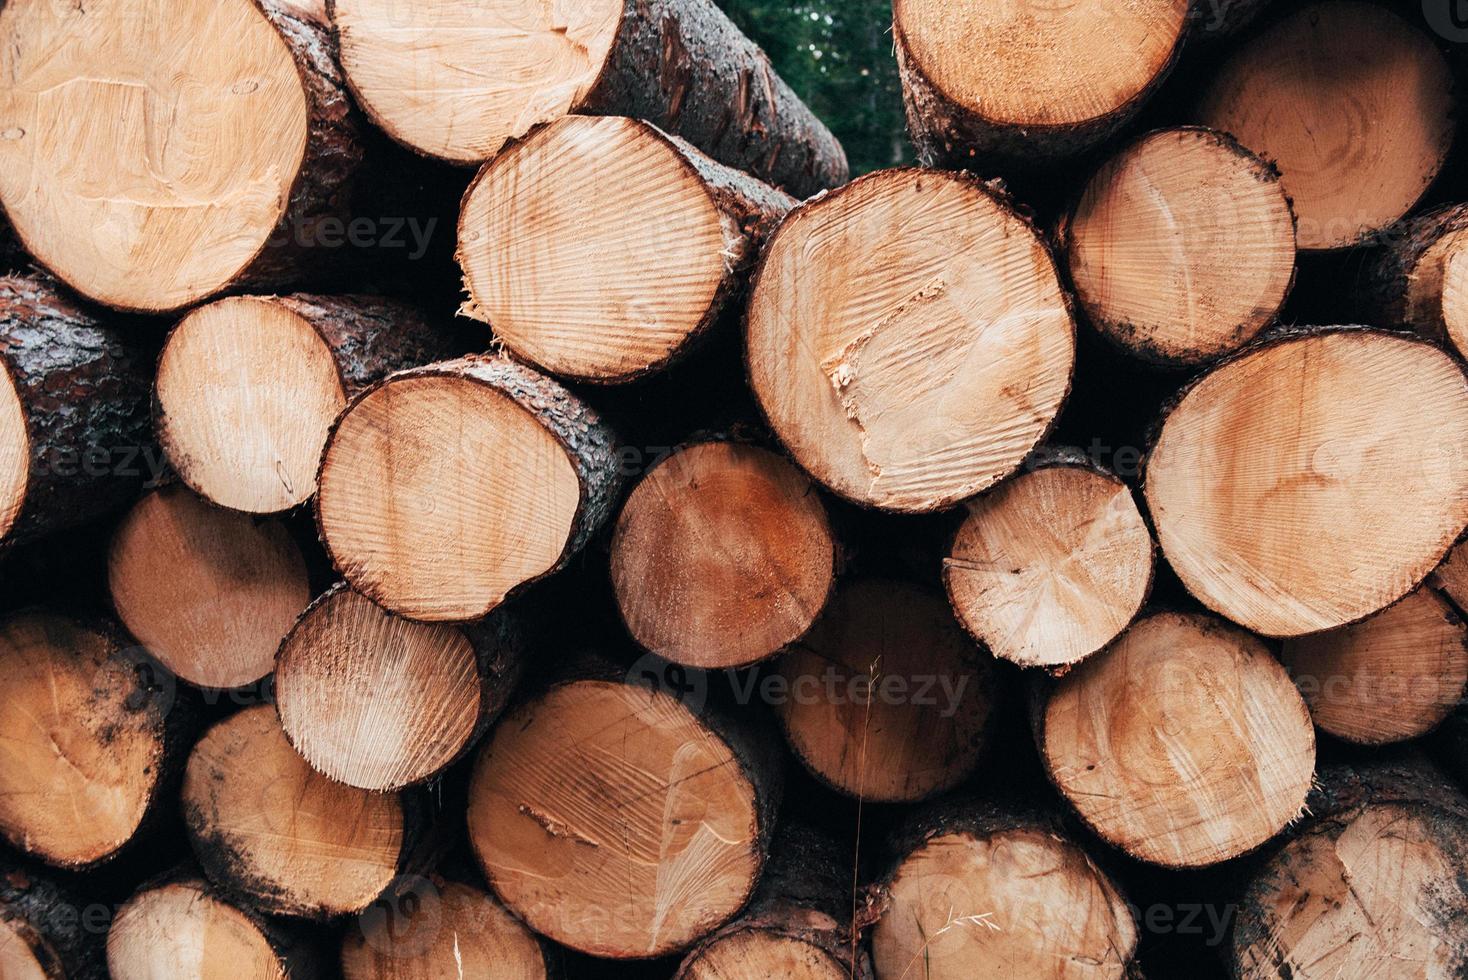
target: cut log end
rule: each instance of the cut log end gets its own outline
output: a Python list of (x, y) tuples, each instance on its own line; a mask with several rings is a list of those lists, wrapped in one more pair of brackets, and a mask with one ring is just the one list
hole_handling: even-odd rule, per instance
[(771, 977), (779, 977), (785, 980), (849, 980), (851, 974), (848, 967), (819, 945), (768, 930), (741, 931), (712, 943), (682, 969), (678, 980), (760, 980)]
[(645, 648), (669, 660), (701, 668), (740, 667), (767, 658), (805, 634), (825, 604), (834, 580), (835, 546), (825, 510), (806, 475), (770, 451), (726, 442), (709, 442), (683, 449), (655, 467), (631, 494), (620, 517), (612, 544), (611, 576), (621, 614), (634, 638)]
[(1083, 660), (1113, 640), (1138, 614), (1151, 588), (1155, 545), (1130, 489), (1119, 479), (1080, 465), (1051, 465), (1018, 476), (973, 503), (944, 564), (944, 578), (952, 606), (961, 623), (994, 654), (1023, 666), (1063, 667)]
[(1283, 646), (1282, 659), (1305, 698), (1317, 726), (1340, 739), (1359, 744), (1378, 745), (1416, 738), (1435, 728), (1461, 701), (1468, 686), (1468, 629), (1450, 607), (1429, 589), (1421, 589), (1381, 612), (1355, 625), (1289, 640)]
[(880, 171), (797, 208), (775, 234), (763, 259), (747, 318), (749, 370), (754, 391), (775, 431), (807, 470), (846, 498), (889, 510), (917, 512), (940, 509), (983, 490), (1013, 471), (1049, 430), (1069, 390), (1075, 355), (1073, 324), (1051, 257), (1029, 224), (984, 186), (963, 176), (933, 171)]
[(273, 706), (263, 705), (245, 709), (211, 728), (196, 745), (186, 767), (181, 798), (183, 814), (194, 851), (210, 879), (271, 913), (320, 918), (359, 912), (380, 895), (397, 874), (405, 838), (405, 814), (398, 795), (373, 793), (339, 784), (316, 772), (295, 752), (282, 731)]
[(1190, 592), (1228, 618), (1264, 635), (1289, 636), (1336, 628), (1381, 610), (1423, 580), (1468, 523), (1468, 458), (1457, 449), (1468, 442), (1468, 380), (1452, 357), (1420, 340), (1374, 331), (1339, 330), (1291, 335), (1227, 363), (1194, 385), (1170, 413), (1148, 461), (1146, 495), (1162, 550)]
[(312, 597), (304, 557), (287, 529), (279, 523), (258, 523), (248, 516), (211, 506), (180, 486), (150, 492), (123, 520), (115, 534), (108, 557), (108, 580), (112, 602), (125, 627), (166, 667), (185, 681), (205, 688), (226, 689), (250, 684), (270, 674), (280, 642)]
[(24, 404), (13, 371), (7, 367), (0, 371), (0, 541), (6, 540), (16, 527), (23, 511), (29, 489), (33, 453)]
[(903, 583), (863, 580), (839, 590), (810, 634), (780, 660), (777, 670), (782, 683), (776, 711), (796, 756), (821, 780), (844, 793), (869, 801), (896, 802), (919, 800), (955, 786), (973, 772), (980, 760), (996, 698), (997, 678), (992, 661), (959, 627), (942, 597)]
[(1455, 104), (1451, 68), (1430, 37), (1386, 7), (1358, 0), (1334, 0), (1309, 6), (1279, 21), (1237, 53), (1215, 77), (1199, 109), (1201, 123), (1232, 134), (1251, 150), (1276, 163), (1299, 220), (1298, 238), (1301, 249), (1324, 250), (1350, 247), (1400, 219), (1417, 203), (1443, 167), (1453, 137)]
[(1227, 135), (1200, 128), (1179, 128), (1151, 133), (1104, 164), (1087, 186), (1064, 234), (1072, 281), (1090, 321), (1112, 342), (1145, 358), (1172, 366), (1201, 363), (1245, 345), (1276, 318), (1293, 279), (1296, 249), (1293, 215), (1276, 172)]
[(1312, 782), (1316, 743), (1309, 713), (1282, 666), (1260, 641), (1236, 628), (1205, 616), (1163, 613), (1139, 621), (1106, 650), (1060, 680), (1044, 704), (1040, 734), (1043, 761), (1053, 782), (1099, 835), (1136, 858), (1171, 867), (1200, 867), (1236, 857), (1264, 843), (1300, 814)]
[(469, 831), (471, 842), (497, 895), (534, 930), (574, 949), (610, 958), (648, 958), (683, 949), (727, 920), (748, 900), (763, 863), (769, 816), (761, 774), (744, 768), (748, 761), (676, 698), (637, 686), (597, 679), (561, 683), (504, 718), (477, 762), (470, 790)]
[(8, 3), (0, 17), (0, 72), (8, 81), (0, 95), (0, 203), (30, 253), (80, 292), (110, 306), (141, 311), (169, 311), (197, 301), (233, 281), (259, 255), (283, 214), (306, 155), (311, 112), (307, 92), (291, 50), (257, 5), (247, 0), (174, 6), (163, 15), (140, 4), (60, 5), (41, 0)]
[(0, 975), (9, 980), (66, 980), (65, 976), (56, 969), (54, 963), (55, 955), (44, 938), (20, 919), (0, 918)]
[(141, 890), (122, 906), (107, 936), (107, 959), (110, 975), (117, 980), (147, 980), (154, 977), (187, 975), (203, 978), (248, 977), (264, 980), (284, 980), (287, 976), (287, 964), (257, 919), (222, 900), (201, 879), (184, 879)]

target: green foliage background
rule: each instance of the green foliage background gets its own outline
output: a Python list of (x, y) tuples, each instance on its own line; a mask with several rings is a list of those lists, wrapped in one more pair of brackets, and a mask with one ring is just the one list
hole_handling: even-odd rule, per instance
[(763, 47), (782, 76), (843, 142), (855, 175), (912, 161), (912, 150), (906, 138), (900, 87), (892, 45), (890, 0), (716, 0), (745, 33)]

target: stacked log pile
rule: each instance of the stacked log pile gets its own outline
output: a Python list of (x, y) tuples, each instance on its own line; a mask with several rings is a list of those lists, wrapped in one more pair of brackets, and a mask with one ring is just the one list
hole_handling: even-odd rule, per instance
[[(0, 978), (398, 978), (730, 980), (1468, 977), (1468, 208), (1455, 165), (1456, 63), (1431, 13), (1355, 0), (1027, 4), (893, 0), (893, 43), (917, 165), (852, 176), (840, 143), (712, 0), (91, 0), (0, 3), (0, 888)], [(410, 257), (389, 244), (407, 223), (426, 236)]]

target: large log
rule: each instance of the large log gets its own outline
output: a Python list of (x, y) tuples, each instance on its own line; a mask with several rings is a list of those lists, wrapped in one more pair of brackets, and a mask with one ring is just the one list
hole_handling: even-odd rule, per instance
[(1172, 868), (1202, 867), (1235, 857), (1261, 846), (1301, 813), (1315, 767), (1315, 737), (1308, 710), (1282, 667), (1260, 640), (1222, 621), (1198, 614), (1158, 613), (1138, 621), (1104, 652), (1078, 666), (1038, 699), (1034, 720), (1043, 765), (1053, 783), (1099, 836), (1136, 858)]
[(1299, 247), (1306, 250), (1342, 249), (1366, 242), (1410, 212), (1443, 168), (1453, 138), (1455, 107), (1452, 70), (1432, 37), (1384, 5), (1357, 0), (1323, 0), (1293, 11), (1246, 44), (1214, 75), (1196, 112), (1199, 123), (1233, 134), (1245, 147), (1276, 163), (1297, 215)]
[(402, 615), (419, 620), (462, 622), (484, 617), (516, 590), (561, 568), (611, 516), (621, 485), (614, 435), (598, 415), (558, 383), (506, 357), (472, 356), (395, 374), (359, 395), (336, 422), (322, 454), (317, 511), (322, 539), (336, 567), (356, 591)]
[(1468, 457), (1457, 450), (1468, 440), (1468, 379), (1457, 362), (1429, 342), (1372, 329), (1292, 330), (1227, 362), (1195, 383), (1168, 412), (1147, 462), (1144, 492), (1164, 555), (1191, 593), (1226, 617), (1266, 636), (1293, 636), (1330, 629), (1361, 619), (1400, 598), (1425, 578), (1468, 524)]
[(1354, 281), (1353, 299), (1358, 303), (1362, 319), (1381, 327), (1406, 327), (1436, 341), (1450, 344), (1461, 356), (1468, 352), (1468, 204), (1448, 205), (1403, 222), (1384, 234), (1377, 250), (1369, 258)]
[(0, 11), (0, 72), (9, 80), (0, 97), (0, 200), (21, 241), (39, 262), (85, 296), (120, 309), (157, 312), (179, 309), (227, 288), (272, 287), (300, 277), (320, 220), (340, 218), (347, 203), (344, 186), (360, 162), (357, 126), (326, 29), (297, 9), (266, 0), (231, 0), (158, 6), (144, 0), (107, 0), (81, 5), (60, 5), (44, 0), (15, 0)]
[(838, 493), (860, 503), (897, 511), (918, 512), (945, 508), (992, 485), (1013, 471), (1049, 431), (1069, 390), (1075, 357), (1073, 322), (1053, 261), (1042, 240), (1001, 194), (970, 178), (945, 172), (904, 169), (874, 173), (794, 209), (766, 247), (747, 314), (747, 358), (752, 387), (775, 432), (804, 468)]
[(1139, 4), (1102, 0), (1039, 7), (1011, 2), (955, 3), (945, 0), (895, 0), (893, 31), (910, 132), (923, 164), (974, 170), (991, 177), (990, 167), (1072, 157), (1106, 138), (1131, 119), (1170, 70), (1187, 32), (1190, 4), (1184, 0), (1148, 0)]
[(169, 335), (158, 363), (154, 409), (158, 438), (177, 474), (198, 494), (222, 506), (254, 513), (278, 513), (306, 502), (316, 490), (316, 472), (329, 428), (350, 399), (391, 372), (428, 363), (451, 353), (448, 343), (415, 310), (400, 303), (369, 297), (302, 295), (233, 297), (208, 304), (188, 314)]
[(469, 297), (464, 313), (489, 323), (508, 349), (557, 375), (596, 382), (628, 381), (665, 367), (684, 354), (712, 327), (728, 303), (741, 295), (761, 245), (795, 201), (744, 173), (719, 164), (682, 141), (645, 122), (618, 117), (567, 117), (541, 130), (487, 164), (466, 192), (459, 220), (458, 256)]
[(637, 117), (678, 135), (722, 163), (749, 172), (800, 197), (846, 182), (848, 164), (838, 142), (774, 71), (766, 55), (728, 20), (711, 0), (581, 0), (573, 4), (547, 4), (537, 0), (497, 0), (474, 4), (424, 0), (405, 6), (392, 0), (332, 0), (330, 5), (347, 78), (367, 113), (391, 136), (421, 153), (462, 164), (486, 160), (537, 126), (573, 112)]
[[(89, 917), (80, 893), (7, 859), (0, 867), (0, 976), (22, 980), (107, 980), (103, 940), (96, 930), (97, 916)], [(102, 905), (90, 906), (105, 914), (108, 910)]]

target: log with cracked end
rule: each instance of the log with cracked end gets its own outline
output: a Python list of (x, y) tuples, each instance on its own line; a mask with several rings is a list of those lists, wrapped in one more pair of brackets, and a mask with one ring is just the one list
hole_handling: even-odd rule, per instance
[(375, 297), (299, 295), (229, 297), (195, 309), (170, 332), (158, 362), (154, 412), (159, 441), (180, 478), (200, 495), (225, 507), (253, 513), (276, 513), (304, 504), (315, 493), (317, 469), (329, 428), (353, 396), (391, 372), (422, 365), (451, 354), (450, 345), (414, 308)]
[(1352, 296), (1366, 321), (1382, 326), (1406, 327), (1426, 337), (1451, 346), (1462, 356), (1468, 351), (1468, 204), (1448, 205), (1407, 220), (1370, 255), (1353, 283)]
[(578, 663), (503, 717), (475, 761), (469, 794), (468, 836), (491, 887), (507, 908), (537, 932), (571, 948), (605, 958), (641, 960), (684, 950), (729, 920), (749, 899), (764, 863), (779, 797), (783, 762), (775, 744), (746, 711), (735, 713), (685, 699), (666, 689), (627, 682), (625, 672), (606, 664)]
[(1303, 695), (1319, 728), (1349, 743), (1379, 745), (1417, 738), (1439, 725), (1468, 693), (1468, 631), (1458, 613), (1426, 585), (1386, 609), (1358, 623), (1325, 632), (1286, 640), (1280, 657)]
[(741, 667), (768, 658), (805, 634), (825, 605), (834, 585), (837, 548), (826, 512), (809, 477), (771, 450), (717, 439), (683, 447), (655, 466), (631, 492), (616, 525), (611, 552), (611, 580), (622, 617), (634, 639), (647, 649), (671, 661), (699, 668)]
[(994, 660), (963, 633), (940, 594), (901, 582), (865, 578), (842, 586), (813, 630), (775, 664), (782, 691), (775, 710), (795, 755), (820, 781), (849, 796), (876, 802), (912, 802), (954, 787), (975, 771), (986, 747), (1000, 686)]
[(984, 490), (1011, 473), (1049, 431), (1069, 391), (1076, 353), (1073, 322), (1053, 261), (1042, 239), (1000, 194), (968, 176), (903, 168), (871, 174), (794, 209), (766, 246), (747, 314), (747, 359), (752, 387), (776, 434), (805, 469), (841, 495), (865, 505), (909, 513), (941, 509)]
[(1227, 134), (1199, 127), (1181, 127), (1150, 132), (1106, 161), (1088, 182), (1073, 212), (1063, 221), (1059, 238), (1080, 303), (1088, 319), (1110, 342), (1139, 357), (1168, 366), (1192, 365), (1211, 360), (1244, 346), (1275, 320), (1294, 279), (1296, 247), (1293, 213), (1276, 171)]
[(257, 705), (218, 722), (195, 745), (186, 765), (180, 805), (192, 850), (211, 881), (268, 913), (318, 919), (360, 912), (373, 902), (398, 876), (411, 831), (403, 798), (397, 793), (374, 793), (337, 783), (314, 771), (292, 748), (271, 705)]
[(337, 585), (311, 604), (280, 645), (275, 668), (276, 702), (286, 737), (313, 768), (336, 781), (366, 790), (390, 791), (429, 781), (460, 757), (503, 709), (523, 670), (526, 654), (520, 630), (504, 609), (469, 627), (418, 623), (390, 613), (343, 585)]
[(355, 590), (400, 615), (424, 621), (465, 622), (485, 617), (517, 589), (562, 567), (609, 518), (620, 494), (621, 478), (614, 434), (595, 412), (557, 382), (503, 356), (471, 356), (394, 374), (353, 400), (334, 427), (322, 455), (316, 508), (321, 537), (336, 567)]
[(1452, 69), (1430, 35), (1387, 7), (1359, 0), (1323, 0), (1293, 11), (1244, 45), (1213, 77), (1196, 111), (1197, 122), (1230, 133), (1251, 150), (1276, 164), (1297, 216), (1299, 248), (1313, 251), (1339, 249), (1362, 244), (1409, 213), (1442, 170), (1453, 138), (1456, 105)]
[(488, 163), (466, 192), (459, 220), (458, 256), (469, 297), (464, 312), (491, 325), (497, 338), (518, 355), (559, 376), (601, 383), (626, 382), (662, 369), (687, 353), (714, 325), (728, 304), (741, 295), (761, 245), (796, 201), (747, 174), (719, 164), (681, 140), (645, 122), (626, 118), (570, 116), (553, 123)]
[(296, 279), (331, 252), (309, 241), (318, 223), (345, 214), (347, 184), (361, 161), (356, 117), (334, 61), (335, 50), (324, 27), (298, 9), (268, 0), (228, 0), (160, 6), (141, 0), (57, 4), (42, 0), (15, 0), (0, 13), (0, 72), (10, 81), (0, 92), (0, 203), (26, 249), (43, 265), (89, 299), (121, 309), (156, 313), (180, 309), (228, 288), (272, 288)]
[(1239, 980), (1284, 980), (1288, 978), (1385, 976), (1422, 980), (1463, 976), (1468, 965), (1468, 801), (1435, 770), (1420, 760), (1405, 758), (1323, 768), (1318, 791), (1311, 794), (1310, 815), (1289, 841), (1253, 874), (1240, 900), (1228, 953), (1231, 974)]
[(423, 154), (457, 163), (477, 163), (494, 157), (508, 142), (569, 114), (619, 115), (644, 119), (683, 138), (713, 158), (803, 197), (846, 182), (849, 167), (839, 143), (773, 69), (767, 56), (709, 0), (497, 0), (468, 4), (445, 0), (419, 0), (406, 6), (394, 0), (332, 0), (331, 9), (348, 81), (367, 113), (393, 138)]
[(1342, 626), (1370, 615), (1400, 598), (1428, 575), (1468, 524), (1468, 457), (1458, 448), (1468, 443), (1468, 378), (1456, 360), (1422, 339), (1368, 329), (1310, 328), (1287, 332), (1226, 362), (1196, 382), (1167, 413), (1146, 465), (1145, 496), (1163, 553), (1188, 590), (1216, 612), (1265, 636), (1295, 636)]
[(1072, 453), (1042, 456), (1034, 467), (973, 501), (944, 562), (943, 578), (957, 619), (995, 655), (1018, 664), (1060, 670), (1086, 659), (1112, 641), (1139, 613), (1148, 596), (1153, 578), (1155, 544), (1130, 488), (1123, 481)]
[(1202, 614), (1156, 613), (1138, 621), (1105, 651), (1078, 666), (1037, 699), (1034, 717), (1036, 738), (1047, 775), (1091, 829), (1108, 842), (1139, 859), (1172, 868), (1198, 868), (1239, 856), (1264, 844), (1301, 813), (1315, 767), (1315, 736), (1309, 712), (1284, 669), (1260, 640), (1230, 624)]

